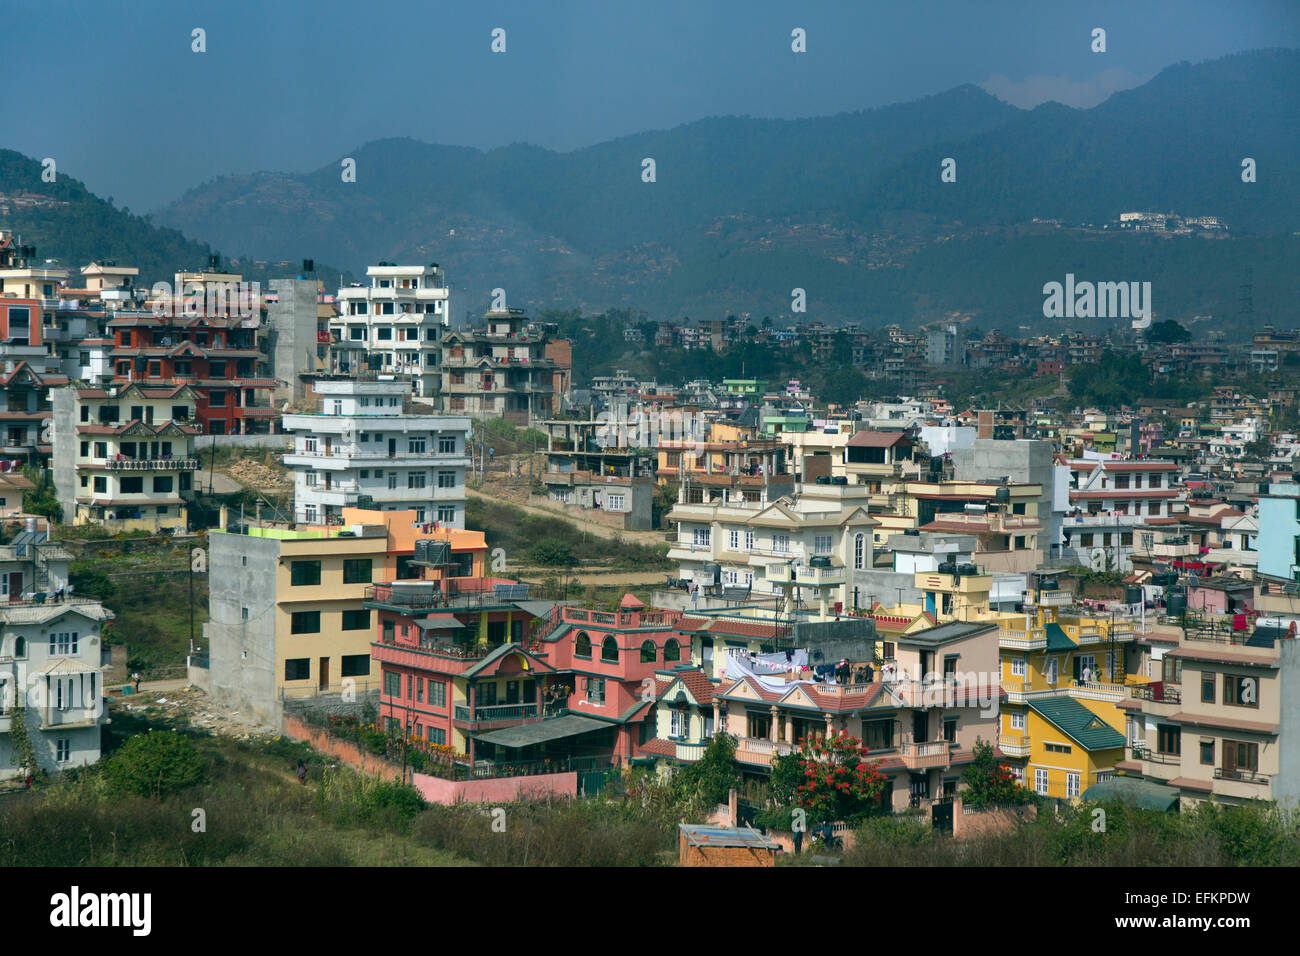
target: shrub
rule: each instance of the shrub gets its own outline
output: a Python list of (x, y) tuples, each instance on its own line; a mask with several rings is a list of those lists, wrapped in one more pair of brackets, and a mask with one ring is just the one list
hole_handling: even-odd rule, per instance
[(156, 798), (165, 797), (203, 782), (206, 774), (206, 760), (186, 737), (174, 731), (151, 730), (147, 733), (130, 738), (115, 755), (105, 762), (104, 773), (112, 789), (121, 792)]

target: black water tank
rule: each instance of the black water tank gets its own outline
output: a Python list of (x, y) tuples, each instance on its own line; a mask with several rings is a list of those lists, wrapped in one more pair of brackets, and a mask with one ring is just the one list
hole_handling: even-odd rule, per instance
[(1187, 600), (1186, 595), (1182, 588), (1171, 590), (1168, 602), (1168, 613), (1173, 616), (1179, 616), (1185, 613), (1187, 608)]
[(836, 476), (831, 478), (831, 484), (835, 485), (839, 485), (843, 486), (848, 484), (847, 477), (843, 476)]
[(1125, 603), (1131, 605), (1143, 602), (1143, 591), (1141, 587), (1137, 586), (1127, 586), (1125, 590)]
[(826, 485), (830, 484), (830, 476), (820, 475), (815, 478), (815, 483), (819, 485)]

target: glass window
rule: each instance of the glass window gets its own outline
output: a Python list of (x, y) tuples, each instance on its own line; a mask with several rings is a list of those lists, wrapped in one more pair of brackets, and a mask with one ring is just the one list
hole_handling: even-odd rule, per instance
[(368, 630), (370, 626), (370, 609), (350, 609), (342, 611), (341, 629), (346, 631), (353, 630)]
[(592, 655), (592, 647), (590, 637), (584, 632), (580, 632), (575, 639), (574, 656), (579, 658), (590, 659)]
[(320, 633), (320, 611), (303, 611), (291, 613), (291, 633), (295, 634), (314, 633)]
[(342, 655), (341, 660), (341, 677), (368, 677), (370, 673), (370, 658), (368, 654)]
[(665, 662), (680, 660), (680, 643), (675, 639), (671, 638), (664, 644), (664, 658)]
[(316, 560), (291, 561), (291, 586), (315, 586), (321, 584), (321, 561)]
[(602, 643), (602, 651), (601, 660), (605, 662), (617, 662), (619, 658), (619, 651), (616, 640), (613, 636), (607, 636)]
[(640, 660), (644, 663), (648, 662), (652, 663), (657, 661), (657, 648), (655, 644), (652, 640), (645, 640), (641, 646), (641, 651)]
[(286, 659), (284, 678), (287, 681), (300, 680), (306, 680), (310, 678), (310, 658), (302, 658), (300, 659)]
[(343, 583), (347, 584), (362, 583), (370, 583), (372, 579), (372, 559), (366, 558), (345, 559), (343, 565)]

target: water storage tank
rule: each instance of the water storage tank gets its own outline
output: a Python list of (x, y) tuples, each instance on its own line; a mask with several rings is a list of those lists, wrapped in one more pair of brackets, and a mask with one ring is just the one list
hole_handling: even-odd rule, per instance
[(1002, 505), (1010, 502), (1010, 489), (1005, 486), (999, 486), (995, 491), (994, 500)]
[(848, 485), (847, 477), (843, 476), (836, 476), (831, 478), (831, 484), (836, 485)]
[(1168, 602), (1168, 613), (1173, 616), (1179, 616), (1185, 613), (1187, 608), (1187, 601), (1185, 589), (1181, 588), (1176, 588), (1171, 590)]
[(1143, 592), (1141, 586), (1127, 586), (1125, 590), (1125, 603), (1131, 605), (1143, 602)]

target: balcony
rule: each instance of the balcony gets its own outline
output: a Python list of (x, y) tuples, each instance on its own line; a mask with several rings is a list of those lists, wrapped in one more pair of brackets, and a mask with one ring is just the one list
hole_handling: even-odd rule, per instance
[(1258, 785), (1269, 786), (1272, 776), (1243, 768), (1228, 768), (1220, 767), (1214, 769), (1214, 779), (1218, 780), (1243, 782)]
[(1046, 646), (1046, 637), (1044, 629), (1038, 628), (1027, 630), (1002, 628), (999, 637), (999, 644), (1002, 648), (1018, 650), (1044, 650)]
[(457, 704), (454, 709), (454, 718), (456, 722), (481, 727), (488, 724), (515, 722), (539, 718), (539, 709), (536, 703), (518, 703), (469, 707)]
[(791, 583), (797, 586), (816, 587), (838, 587), (846, 582), (846, 569), (842, 566), (817, 567), (804, 565), (794, 566), (787, 564), (769, 564), (766, 568), (766, 579), (770, 582)]
[(707, 741), (697, 742), (675, 741), (675, 756), (678, 761), (695, 762), (702, 758), (708, 745)]
[(998, 734), (998, 747), (1007, 757), (1029, 757), (1031, 748), (1031, 741), (1029, 735), (1017, 734)]
[(1158, 703), (1164, 703), (1177, 704), (1181, 703), (1181, 690), (1179, 686), (1160, 681), (1131, 687), (1130, 691), (1132, 699)]
[(199, 459), (193, 458), (120, 458), (108, 460), (104, 463), (103, 467), (110, 471), (189, 471), (196, 470), (201, 467)]
[(1074, 596), (1072, 592), (1065, 590), (1041, 591), (1035, 598), (1032, 591), (1030, 595), (1024, 603), (1028, 606), (1055, 607), (1069, 606), (1074, 602)]
[(1134, 742), (1131, 746), (1131, 753), (1134, 760), (1175, 767), (1181, 766), (1181, 754), (1159, 752), (1150, 748), (1145, 742)]
[(787, 755), (794, 750), (793, 745), (782, 742), (775, 742), (762, 738), (742, 737), (738, 739), (735, 754), (735, 759), (740, 762), (759, 766), (770, 767), (774, 757)]
[(899, 753), (905, 767), (913, 771), (933, 769), (937, 768), (946, 769), (951, 764), (951, 744), (946, 740), (920, 742), (906, 741), (901, 744)]

